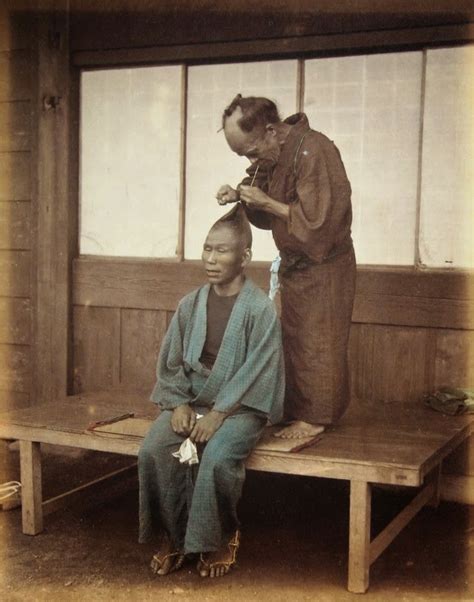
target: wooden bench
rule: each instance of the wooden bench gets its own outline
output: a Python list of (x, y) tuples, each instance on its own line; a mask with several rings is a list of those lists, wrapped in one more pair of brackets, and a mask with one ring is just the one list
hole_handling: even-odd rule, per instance
[[(346, 480), (350, 481), (350, 507), (348, 591), (362, 593), (368, 589), (370, 566), (421, 508), (429, 503), (438, 503), (441, 462), (473, 431), (474, 417), (446, 417), (420, 405), (396, 402), (373, 404), (354, 403), (338, 426), (327, 431), (319, 442), (297, 453), (274, 451), (257, 447), (248, 460), (247, 467), (252, 470)], [(87, 431), (88, 424), (129, 412), (152, 421), (158, 413), (145, 394), (113, 391), (67, 397), (54, 403), (0, 414), (0, 438), (20, 440), (23, 532), (34, 536), (43, 530), (43, 510), (49, 502), (42, 500), (40, 443), (44, 443), (137, 456), (141, 440), (124, 436), (107, 437)], [(410, 503), (371, 541), (371, 487), (378, 484), (419, 488)]]

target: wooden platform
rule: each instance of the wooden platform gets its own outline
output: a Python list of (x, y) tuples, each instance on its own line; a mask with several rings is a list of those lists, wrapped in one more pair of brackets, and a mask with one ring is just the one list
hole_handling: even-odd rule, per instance
[[(472, 433), (474, 416), (447, 417), (422, 406), (397, 402), (368, 405), (355, 401), (337, 428), (328, 430), (319, 442), (296, 453), (283, 452), (271, 448), (271, 432), (265, 435), (263, 445), (257, 447), (247, 461), (247, 467), (251, 470), (349, 480), (351, 484), (350, 491), (349, 568), (348, 591), (362, 593), (368, 589), (370, 566), (404, 527), (425, 504), (438, 502), (440, 472), (443, 459)], [(46, 443), (136, 456), (141, 442), (138, 436), (109, 436), (88, 430), (91, 424), (132, 413), (137, 417), (152, 420), (158, 415), (156, 407), (142, 393), (111, 391), (70, 397), (51, 404), (0, 414), (0, 438), (20, 440), (23, 533), (34, 535), (43, 530), (43, 507), (48, 503), (42, 500), (40, 443)], [(413, 499), (393, 521), (372, 540), (370, 530), (372, 484), (401, 485), (420, 489)]]

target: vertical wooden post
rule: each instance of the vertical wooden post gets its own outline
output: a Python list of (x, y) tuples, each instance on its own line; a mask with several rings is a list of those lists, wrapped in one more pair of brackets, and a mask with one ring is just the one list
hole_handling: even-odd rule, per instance
[(186, 196), (186, 142), (187, 120), (187, 106), (188, 84), (188, 68), (184, 63), (181, 67), (181, 119), (180, 142), (180, 182), (179, 205), (179, 212), (177, 257), (182, 262), (185, 256), (185, 246)]
[(35, 378), (36, 402), (46, 402), (67, 394), (70, 320), (70, 295), (71, 241), (76, 235), (71, 228), (71, 216), (75, 211), (70, 202), (69, 161), (69, 0), (49, 0), (42, 4), (42, 11), (38, 17), (38, 41), (37, 120), (38, 124), (37, 137), (36, 240), (35, 333)]
[(41, 452), (39, 443), (21, 440), (20, 443), (20, 457), (21, 473), (22, 493), (22, 525), (24, 534), (33, 535), (40, 533), (43, 529), (42, 494)]
[(434, 492), (432, 497), (427, 504), (429, 506), (435, 508), (439, 507), (440, 499), (441, 488), (442, 472), (442, 462), (437, 466), (435, 467), (431, 473), (425, 478), (425, 482), (429, 482), (431, 480), (434, 484)]
[(348, 590), (353, 593), (363, 593), (368, 589), (369, 583), (370, 555), (371, 500), (371, 486), (368, 482), (352, 480), (350, 494), (350, 515), (349, 538), (349, 561)]
[(297, 112), (304, 112), (305, 85), (305, 59), (298, 59), (297, 66), (297, 80), (296, 84), (297, 90), (296, 95), (297, 93), (296, 102), (297, 107)]

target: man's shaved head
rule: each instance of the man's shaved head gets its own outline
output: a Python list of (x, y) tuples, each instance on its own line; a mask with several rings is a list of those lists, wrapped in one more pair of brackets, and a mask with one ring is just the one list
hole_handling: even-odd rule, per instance
[(210, 230), (221, 228), (228, 228), (242, 245), (242, 249), (252, 249), (252, 234), (249, 222), (242, 204), (239, 202), (227, 213), (214, 223)]
[(237, 123), (242, 132), (249, 133), (257, 129), (261, 131), (269, 124), (275, 124), (281, 122), (281, 119), (277, 107), (274, 102), (269, 99), (262, 97), (243, 97), (239, 93), (226, 108), (223, 113), (222, 120), (222, 126), (225, 127), (227, 118), (231, 116), (239, 109)]

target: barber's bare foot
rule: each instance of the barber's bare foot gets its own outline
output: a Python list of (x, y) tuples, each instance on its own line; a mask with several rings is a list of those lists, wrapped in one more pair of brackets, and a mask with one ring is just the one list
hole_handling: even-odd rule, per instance
[(159, 550), (153, 557), (150, 564), (152, 572), (160, 576), (163, 576), (180, 569), (184, 561), (184, 555), (173, 548), (172, 544), (167, 539), (162, 542)]
[(221, 577), (228, 573), (230, 569), (236, 562), (237, 551), (240, 544), (240, 532), (236, 531), (229, 542), (223, 546), (218, 551), (205, 553), (200, 554), (200, 559), (197, 565), (197, 569), (201, 577), (209, 577), (213, 578), (217, 577)]
[(299, 439), (308, 437), (315, 436), (323, 432), (326, 428), (322, 425), (316, 424), (312, 424), (301, 421), (294, 421), (289, 425), (278, 431), (274, 433), (275, 437), (286, 439)]

